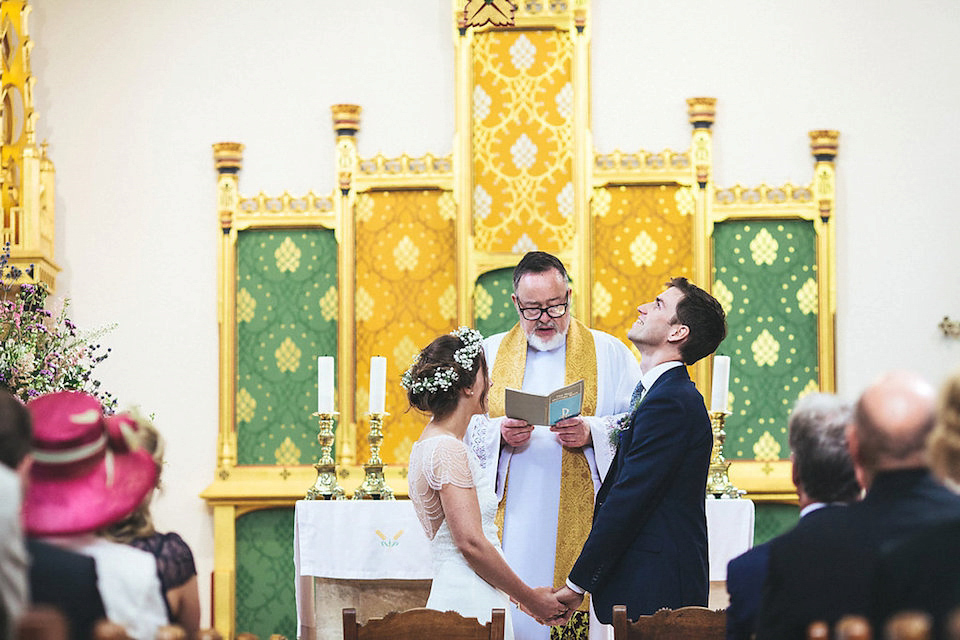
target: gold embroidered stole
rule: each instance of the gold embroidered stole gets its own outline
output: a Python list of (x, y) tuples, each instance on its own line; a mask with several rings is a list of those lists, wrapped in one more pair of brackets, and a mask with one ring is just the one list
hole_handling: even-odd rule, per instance
[[(593, 484), (589, 465), (582, 449), (562, 448), (560, 492), (554, 578), (554, 587), (562, 587), (591, 529), (594, 500)], [(598, 396), (598, 369), (594, 338), (588, 327), (572, 317), (566, 339), (565, 354), (565, 385), (584, 379), (583, 415), (595, 415)], [(497, 353), (492, 373), (492, 386), (489, 395), (489, 416), (500, 417), (505, 414), (504, 391), (506, 387), (522, 389), (527, 349), (527, 340), (521, 326), (517, 324), (504, 336)], [(502, 540), (503, 521), (509, 483), (509, 468), (502, 497), (499, 505), (496, 520)], [(585, 597), (581, 610), (587, 610), (588, 601)]]

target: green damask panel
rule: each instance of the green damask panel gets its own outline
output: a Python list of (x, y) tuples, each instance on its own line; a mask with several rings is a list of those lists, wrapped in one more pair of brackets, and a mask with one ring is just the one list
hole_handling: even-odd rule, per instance
[(756, 505), (755, 518), (754, 546), (761, 544), (793, 528), (799, 520), (799, 511), (797, 505), (768, 503), (761, 503)]
[(475, 288), (474, 303), (475, 327), (485, 337), (511, 329), (517, 322), (517, 313), (513, 304), (511, 296), (513, 292), (513, 268), (504, 268), (484, 273), (478, 278)]
[(731, 356), (729, 416), (726, 422), (725, 457), (768, 461), (788, 458), (787, 421), (791, 408), (799, 396), (818, 389), (818, 377), (816, 233), (812, 222), (801, 220), (755, 220), (751, 221), (729, 221), (717, 224), (714, 231), (714, 294), (727, 311), (728, 335), (716, 353)]
[(292, 465), (311, 463), (320, 457), (316, 418), (311, 415), (317, 409), (317, 357), (337, 355), (337, 245), (333, 231), (324, 229), (242, 230), (237, 239), (237, 388), (236, 407), (238, 463)]
[(261, 638), (268, 638), (273, 634), (280, 634), (288, 638), (296, 638), (295, 569), (293, 561), (294, 511), (291, 507), (255, 511), (236, 519), (236, 628), (238, 632), (250, 632)]

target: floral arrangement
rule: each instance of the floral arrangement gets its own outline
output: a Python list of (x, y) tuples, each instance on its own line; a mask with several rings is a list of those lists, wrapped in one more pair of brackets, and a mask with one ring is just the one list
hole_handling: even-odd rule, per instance
[(0, 255), (0, 384), (25, 402), (34, 397), (54, 391), (71, 390), (84, 391), (98, 398), (106, 411), (111, 412), (116, 408), (116, 398), (101, 388), (101, 382), (93, 377), (93, 370), (110, 354), (110, 348), (104, 349), (94, 341), (115, 327), (111, 326), (91, 332), (80, 332), (67, 315), (68, 301), (63, 301), (53, 313), (45, 308), (50, 293), (45, 286), (17, 282), (23, 274), (17, 266), (9, 265), (10, 245), (8, 241)]

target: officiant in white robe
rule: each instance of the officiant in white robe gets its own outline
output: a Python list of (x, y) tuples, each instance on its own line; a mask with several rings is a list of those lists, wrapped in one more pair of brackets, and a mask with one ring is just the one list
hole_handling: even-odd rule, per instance
[[(640, 378), (639, 362), (623, 342), (608, 334), (590, 329), (569, 315), (569, 287), (562, 263), (551, 255), (534, 251), (523, 258), (515, 271), (513, 299), (521, 319), (511, 331), (487, 337), (483, 345), (492, 376), (488, 416), (474, 416), (466, 439), (479, 457), (485, 472), (495, 476), (500, 506), (498, 516), (504, 554), (509, 564), (527, 584), (562, 586), (590, 530), (595, 495), (616, 451), (611, 433), (620, 418), (628, 412), (631, 395)], [(582, 415), (559, 423), (577, 425), (568, 431), (583, 430), (585, 446), (565, 447), (558, 432), (542, 425), (522, 428), (530, 437), (518, 446), (510, 446), (502, 433), (505, 387), (517, 388), (542, 396), (581, 379), (585, 380)], [(516, 609), (512, 612), (516, 640), (548, 640), (552, 631)]]

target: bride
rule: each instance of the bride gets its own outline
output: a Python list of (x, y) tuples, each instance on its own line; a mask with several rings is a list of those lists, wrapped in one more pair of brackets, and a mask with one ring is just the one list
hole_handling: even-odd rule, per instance
[[(494, 489), (480, 470), (479, 462), (463, 441), (471, 415), (486, 413), (487, 393), (490, 385), (480, 332), (463, 327), (451, 334), (440, 336), (423, 349), (402, 379), (411, 406), (432, 416), (411, 451), (408, 472), (409, 495), (425, 533), (430, 540), (434, 575), (427, 608), (439, 610), (452, 610), (485, 623), (490, 621), (492, 608), (508, 608), (511, 601), (536, 618), (547, 623), (560, 621), (568, 608), (558, 601), (550, 587), (531, 588), (516, 575), (503, 558), (495, 521), (497, 503)], [(505, 639), (514, 638), (510, 615), (506, 619)]]

